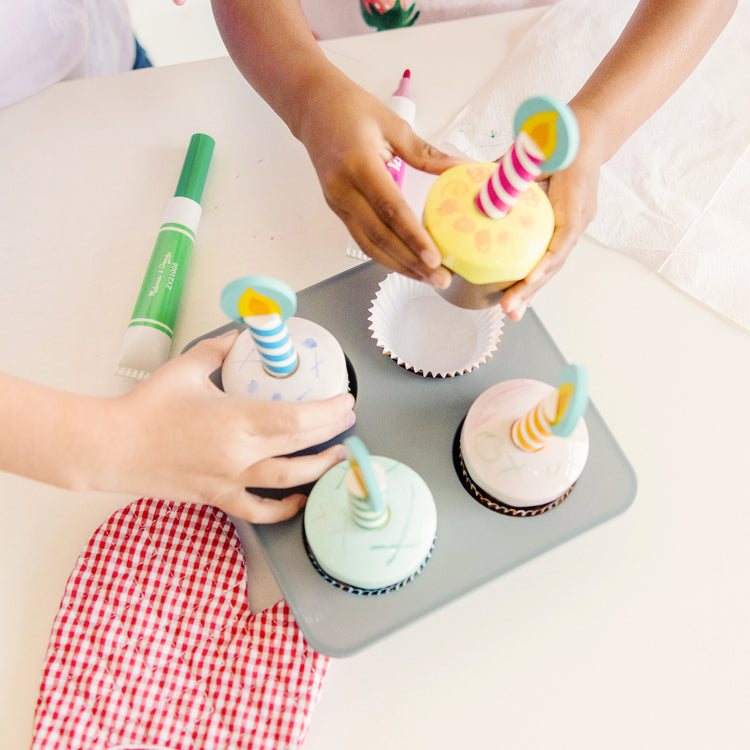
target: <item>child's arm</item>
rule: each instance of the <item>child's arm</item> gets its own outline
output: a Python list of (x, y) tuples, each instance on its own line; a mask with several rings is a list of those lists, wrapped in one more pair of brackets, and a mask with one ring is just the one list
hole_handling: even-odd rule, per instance
[(211, 504), (254, 522), (272, 522), (291, 517), (301, 508), (305, 497), (293, 494), (281, 501), (264, 499), (245, 492), (245, 486), (292, 487), (312, 481), (345, 456), (338, 445), (319, 454), (288, 459), (279, 456), (328, 441), (354, 424), (353, 399), (348, 393), (325, 401), (305, 403), (254, 402), (228, 397), (209, 381), (210, 372), (219, 367), (237, 335), (233, 333), (203, 342), (180, 357), (168, 363), (125, 395), (111, 398), (97, 398), (62, 392), (0, 373), (0, 469), (68, 489), (111, 491)]
[(549, 195), (555, 214), (556, 228), (547, 253), (528, 277), (505, 292), (502, 299), (502, 306), (515, 320), (521, 316), (534, 293), (560, 269), (578, 239), (594, 216), (600, 167), (615, 154), (623, 144), (679, 87), (705, 55), (729, 20), (736, 7), (736, 0), (642, 0), (617, 41), (570, 104), (578, 119), (581, 135), (579, 152), (572, 166), (550, 177)]
[(363, 251), (387, 267), (438, 286), (448, 286), (450, 275), (441, 265), (441, 255), (416, 215), (410, 210), (384, 165), (396, 154), (416, 168), (437, 174), (460, 160), (444, 155), (416, 136), (408, 125), (379, 100), (361, 88), (329, 62), (311, 33), (298, 0), (212, 0), (214, 14), (225, 44), (240, 72), (286, 123), (293, 134), (305, 145), (319, 178), (327, 203), (346, 225)]

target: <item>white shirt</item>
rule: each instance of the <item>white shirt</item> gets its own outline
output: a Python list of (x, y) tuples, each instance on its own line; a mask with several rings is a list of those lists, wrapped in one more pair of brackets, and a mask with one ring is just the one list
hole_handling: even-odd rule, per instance
[(126, 0), (0, 0), (0, 108), (27, 97), (58, 81), (126, 71), (132, 68), (135, 56), (135, 42)]

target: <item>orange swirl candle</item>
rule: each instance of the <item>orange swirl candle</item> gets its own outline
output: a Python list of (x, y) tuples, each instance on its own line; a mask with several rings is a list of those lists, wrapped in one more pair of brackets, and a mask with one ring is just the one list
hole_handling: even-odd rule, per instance
[(569, 365), (564, 369), (557, 386), (552, 392), (522, 417), (515, 420), (511, 428), (511, 438), (516, 447), (527, 452), (541, 451), (553, 436), (565, 437), (570, 434), (585, 411), (588, 403), (588, 377), (585, 369), (579, 366)]
[(568, 106), (550, 97), (535, 97), (524, 102), (516, 113), (514, 125), (516, 140), (499, 163), (478, 163), (458, 165), (444, 172), (431, 188), (424, 210), (424, 223), (443, 255), (443, 264), (454, 273), (454, 281), (443, 294), (448, 300), (462, 307), (486, 307), (498, 303), (502, 290), (528, 275), (545, 253), (554, 229), (554, 215), (548, 199), (534, 181), (540, 174), (565, 168), (574, 159), (578, 143), (578, 130), (575, 118)]

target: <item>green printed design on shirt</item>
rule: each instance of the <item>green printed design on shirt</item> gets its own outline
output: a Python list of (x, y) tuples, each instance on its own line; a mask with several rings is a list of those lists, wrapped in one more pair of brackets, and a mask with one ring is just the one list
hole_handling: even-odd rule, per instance
[(407, 8), (402, 7), (400, 0), (360, 0), (360, 5), (362, 16), (367, 24), (379, 31), (407, 27), (413, 25), (421, 13), (415, 9), (417, 3), (413, 3)]

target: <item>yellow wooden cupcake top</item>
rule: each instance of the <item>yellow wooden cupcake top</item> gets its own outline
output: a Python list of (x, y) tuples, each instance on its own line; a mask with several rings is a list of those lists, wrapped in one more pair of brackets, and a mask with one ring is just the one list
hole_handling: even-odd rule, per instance
[(474, 204), (474, 197), (496, 168), (495, 163), (470, 163), (452, 167), (441, 175), (431, 188), (427, 198), (424, 213), (424, 224), (443, 255), (443, 265), (474, 284), (509, 282), (523, 279), (533, 268), (545, 253), (554, 228), (554, 216), (548, 198), (536, 184), (532, 184), (519, 198), (508, 214), (501, 219), (491, 219), (481, 214)]

